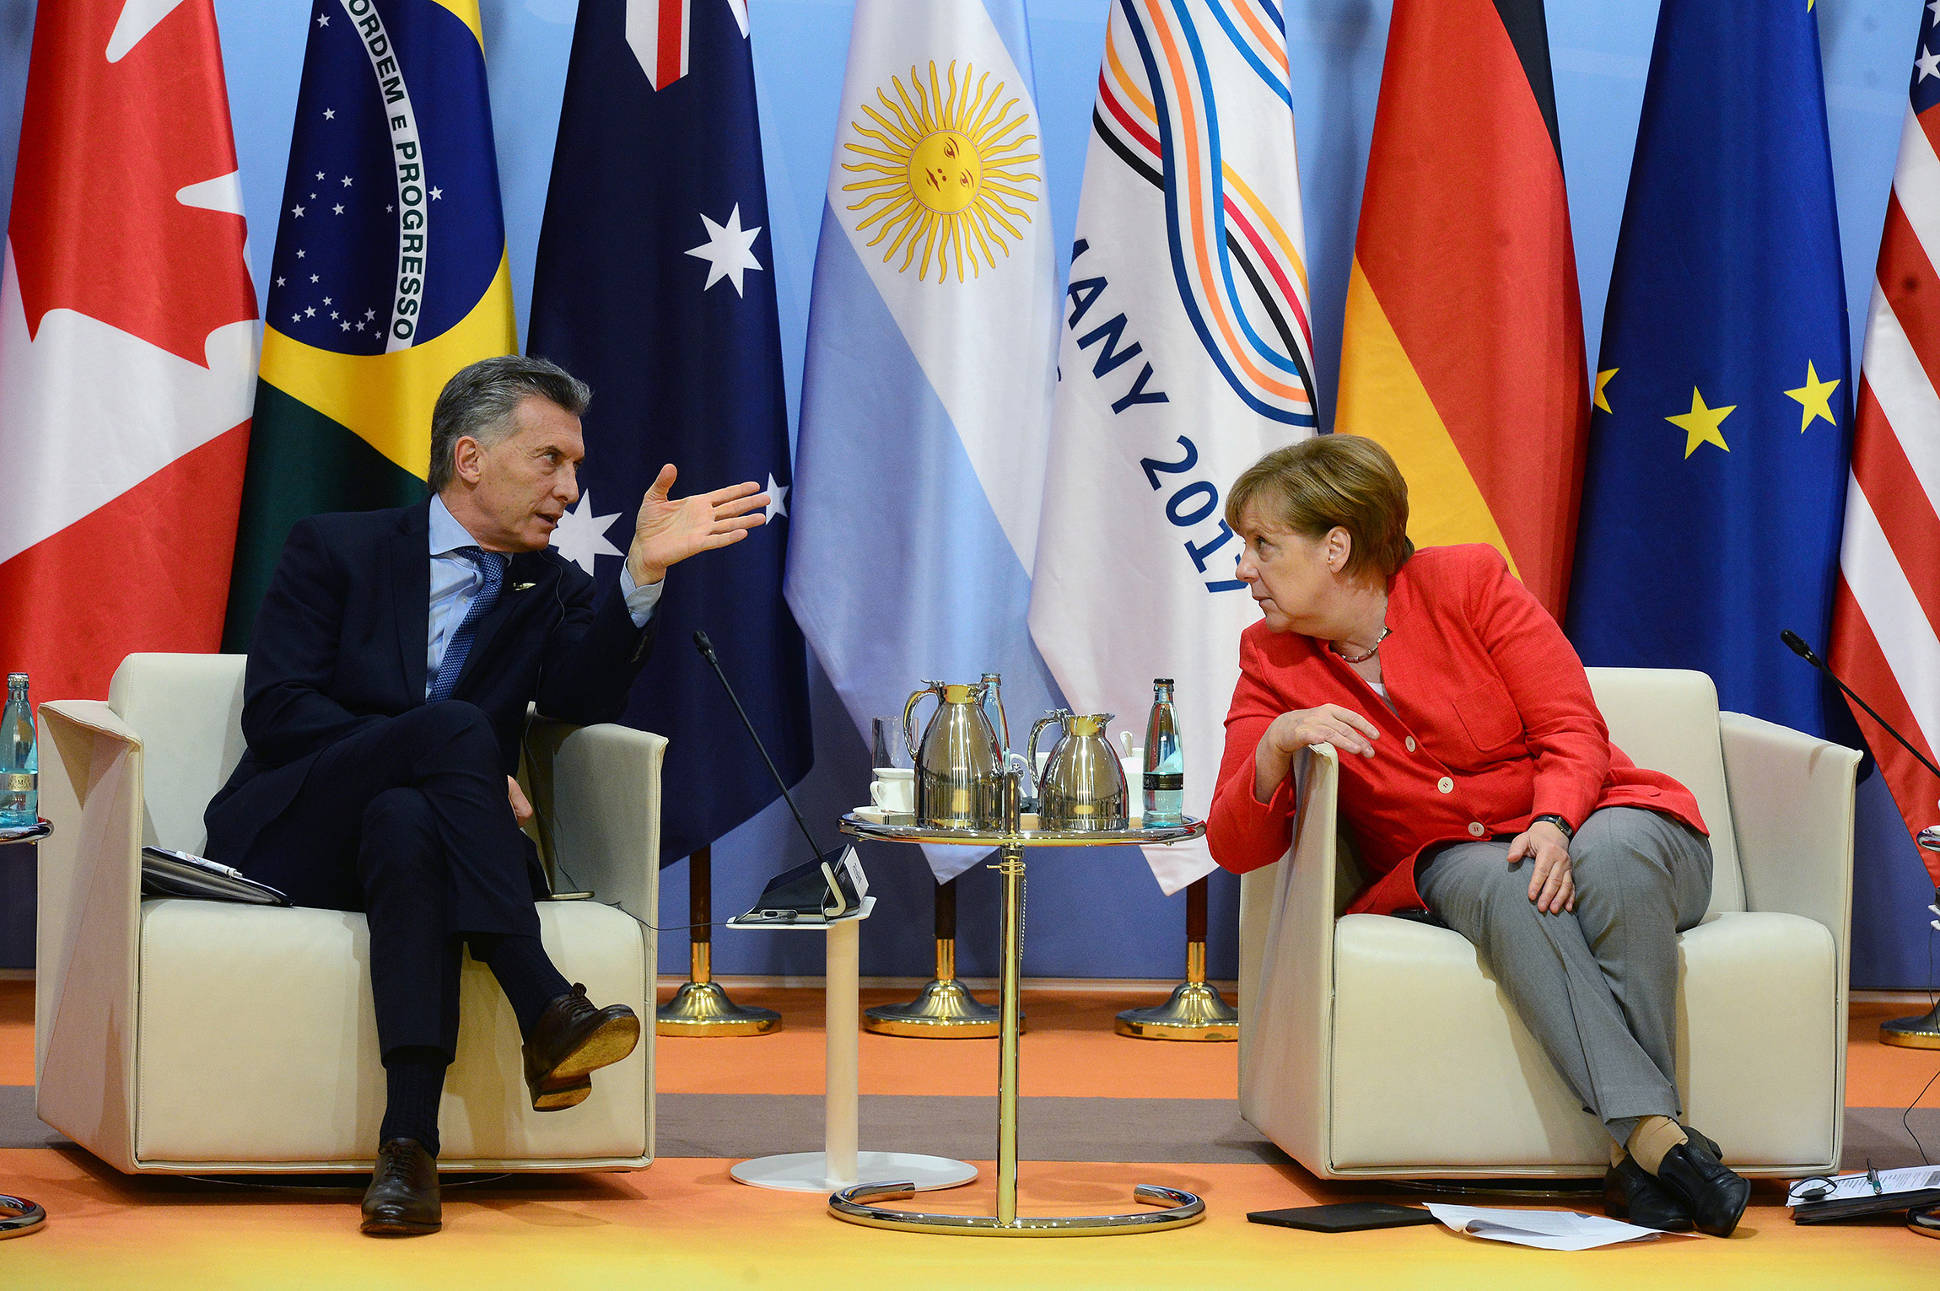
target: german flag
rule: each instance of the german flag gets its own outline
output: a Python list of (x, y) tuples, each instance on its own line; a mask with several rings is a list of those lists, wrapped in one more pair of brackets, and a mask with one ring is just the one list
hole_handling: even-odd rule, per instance
[(1566, 598), (1588, 416), (1585, 349), (1542, 0), (1398, 0), (1394, 6), (1346, 305), (1335, 431), (1378, 438), (1394, 454), (1410, 485), (1410, 535), (1418, 546), (1484, 541), (1498, 548), (1543, 604), (1560, 619)]
[(426, 497), (431, 409), (448, 377), (474, 360), (515, 350), (514, 322), (477, 0), (314, 0), (267, 299), (261, 363), (224, 641), (230, 651), (246, 649), (258, 605), (292, 523), (315, 512), (405, 505)]

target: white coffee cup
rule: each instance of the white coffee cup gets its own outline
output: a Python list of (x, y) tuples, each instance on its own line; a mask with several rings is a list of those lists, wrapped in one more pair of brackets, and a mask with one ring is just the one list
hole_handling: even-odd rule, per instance
[(870, 783), (870, 797), (873, 804), (893, 814), (908, 814), (914, 812), (914, 771), (908, 768), (878, 767), (874, 769), (876, 778)]
[(1121, 768), (1126, 778), (1128, 790), (1126, 809), (1131, 827), (1137, 827), (1142, 819), (1143, 787), (1143, 747), (1133, 743), (1130, 731), (1121, 732), (1121, 746), (1126, 750), (1120, 759)]

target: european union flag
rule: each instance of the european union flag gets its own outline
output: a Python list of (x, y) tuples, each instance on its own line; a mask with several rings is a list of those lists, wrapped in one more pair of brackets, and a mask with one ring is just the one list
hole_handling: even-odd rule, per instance
[(625, 719), (670, 738), (664, 776), (663, 856), (674, 860), (714, 841), (773, 801), (777, 790), (717, 681), (690, 644), (694, 629), (705, 628), (785, 779), (805, 775), (811, 756), (803, 642), (781, 593), (790, 477), (786, 409), (746, 5), (715, 0), (660, 0), (655, 4), (589, 3), (579, 9), (537, 262), (527, 350), (559, 363), (591, 385), (581, 499), (553, 536), (554, 547), (602, 580), (616, 578), (642, 496), (663, 463), (679, 465), (676, 497), (752, 478), (771, 494), (768, 523), (743, 540), (671, 571), (658, 609), (658, 639)]
[(1819, 680), (1778, 639), (1788, 627), (1816, 644), (1824, 641), (1836, 575), (1850, 432), (1848, 336), (1816, 21), (1805, 3), (1738, 7), (1709, 0), (1663, 0), (1604, 323), (1568, 627), (1586, 664), (1698, 668), (1714, 677), (1723, 706), (1815, 733), (1827, 730)]

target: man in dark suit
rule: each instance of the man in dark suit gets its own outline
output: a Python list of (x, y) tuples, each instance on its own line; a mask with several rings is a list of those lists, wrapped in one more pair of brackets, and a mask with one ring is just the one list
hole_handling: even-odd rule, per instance
[(765, 519), (766, 498), (752, 482), (673, 500), (674, 466), (665, 466), (642, 502), (623, 571), (604, 588), (548, 546), (552, 532), (576, 498), (587, 387), (551, 363), (511, 355), (474, 364), (451, 378), (434, 407), (428, 501), (404, 509), (310, 517), (294, 526), (259, 614), (247, 666), (242, 726), (248, 751), (206, 812), (211, 855), (285, 891), (296, 904), (366, 911), (371, 934), (371, 979), (388, 1095), (377, 1166), (363, 1205), (364, 1232), (412, 1235), (439, 1227), (437, 1106), (456, 1041), (461, 946), (490, 968), (518, 1017), (533, 1108), (556, 1111), (586, 1099), (592, 1070), (624, 1058), (637, 1044), (640, 1021), (626, 1005), (597, 1008), (555, 968), (541, 945), (534, 898), (545, 890), (534, 847), (518, 827), (532, 812), (514, 778), (528, 702), (552, 718), (582, 724), (615, 719), (652, 641), (651, 615), (668, 566), (739, 539)]

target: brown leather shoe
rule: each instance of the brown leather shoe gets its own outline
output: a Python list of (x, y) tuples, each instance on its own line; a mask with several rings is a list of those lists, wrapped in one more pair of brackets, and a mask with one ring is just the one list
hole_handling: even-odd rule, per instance
[(397, 1137), (381, 1144), (369, 1187), (363, 1197), (361, 1232), (373, 1235), (421, 1235), (436, 1232), (441, 1226), (440, 1192), (435, 1159), (415, 1140)]
[(596, 1009), (588, 1000), (584, 984), (575, 984), (572, 991), (549, 1002), (523, 1046), (524, 1070), (534, 1110), (550, 1112), (579, 1104), (590, 1094), (590, 1072), (628, 1057), (638, 1043), (640, 1020), (627, 1005), (614, 1005)]

